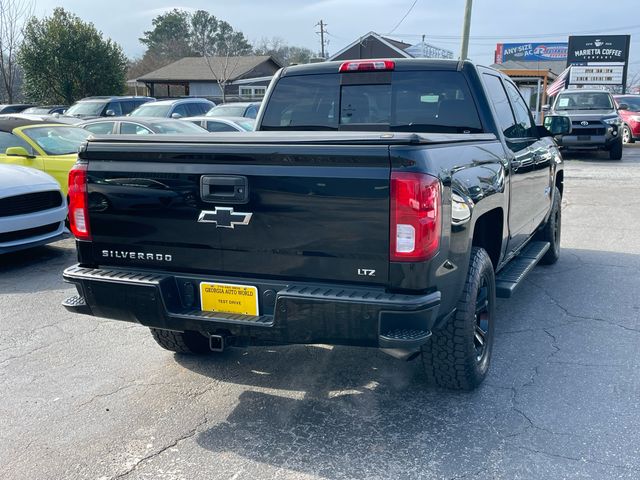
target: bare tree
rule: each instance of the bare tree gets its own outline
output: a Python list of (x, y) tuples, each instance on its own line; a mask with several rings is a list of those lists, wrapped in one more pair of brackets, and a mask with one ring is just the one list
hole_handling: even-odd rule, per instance
[(212, 74), (220, 89), (222, 97), (222, 102), (226, 104), (226, 88), (228, 84), (234, 77), (240, 62), (240, 57), (234, 56), (226, 55), (224, 56), (218, 56), (214, 57), (208, 56), (204, 57), (207, 64)]
[(20, 69), (17, 61), (17, 53), (22, 42), (23, 38), (23, 28), (27, 21), (33, 16), (34, 4), (33, 0), (0, 0), (0, 76), (4, 92), (3, 99), (12, 104), (17, 94), (17, 83), (19, 76)]
[(215, 36), (215, 43), (212, 50), (215, 56), (204, 55), (205, 60), (209, 68), (221, 91), (223, 104), (226, 101), (226, 88), (229, 82), (235, 78), (241, 59), (241, 55), (245, 55), (251, 53), (251, 47), (242, 33), (234, 31), (232, 27), (226, 22), (220, 21), (217, 26), (218, 30)]

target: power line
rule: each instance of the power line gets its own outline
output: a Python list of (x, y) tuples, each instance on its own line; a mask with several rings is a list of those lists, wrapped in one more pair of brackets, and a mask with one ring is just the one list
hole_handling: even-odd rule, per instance
[(418, 0), (414, 0), (413, 4), (411, 6), (406, 13), (402, 18), (395, 26), (391, 31), (386, 34), (392, 34), (403, 22), (406, 18), (411, 12), (417, 3)]
[[(539, 33), (511, 35), (474, 35), (469, 38), (473, 39), (485, 39), (489, 40), (496, 39), (517, 39), (540, 38), (560, 37), (581, 34), (605, 34), (601, 32), (626, 31), (640, 29), (640, 24), (611, 28), (602, 28), (595, 30), (589, 30), (566, 32), (557, 33), (539, 34)], [(438, 35), (430, 34), (428, 38), (437, 39), (459, 39), (459, 36), (455, 35)], [(397, 36), (418, 37), (422, 34), (394, 34)]]

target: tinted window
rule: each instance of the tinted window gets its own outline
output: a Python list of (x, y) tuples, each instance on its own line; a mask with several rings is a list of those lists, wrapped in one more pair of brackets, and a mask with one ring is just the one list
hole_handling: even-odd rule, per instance
[(97, 134), (111, 134), (113, 130), (114, 122), (100, 122), (98, 123), (93, 123), (85, 126), (84, 128), (90, 132)]
[(250, 106), (245, 113), (244, 117), (256, 119), (257, 115), (258, 109), (254, 106)]
[[(392, 72), (387, 82), (358, 84), (360, 73), (349, 73), (341, 75), (329, 74), (299, 77), (285, 77), (278, 82), (265, 112), (262, 129), (325, 130), (348, 129), (354, 126), (376, 126), (376, 130), (449, 133), (474, 133), (483, 131), (480, 120), (464, 76), (460, 72), (417, 71), (413, 72)], [(341, 77), (348, 80), (347, 84), (341, 85)]]
[(629, 106), (628, 111), (636, 112), (640, 111), (640, 95), (638, 96), (634, 96), (616, 97), (617, 103), (620, 104), (625, 103)]
[(165, 121), (150, 122), (149, 124), (155, 133), (160, 134), (206, 134), (206, 130), (189, 121), (177, 120), (167, 120)]
[(606, 92), (568, 92), (559, 94), (555, 104), (555, 110), (609, 110), (613, 109), (613, 106), (610, 94)]
[(33, 149), (27, 142), (22, 139), (11, 133), (5, 132), (0, 132), (0, 154), (4, 154), (7, 148), (14, 147), (24, 147), (30, 154), (34, 154)]
[(176, 106), (175, 107), (171, 113), (172, 115), (174, 114), (178, 114), (181, 116), (190, 116), (189, 112), (187, 110), (187, 106), (184, 104), (180, 104)]
[(166, 104), (158, 104), (151, 102), (140, 106), (131, 113), (131, 116), (139, 116), (162, 117), (166, 117), (172, 105)]
[(511, 101), (517, 124), (516, 127), (517, 131), (513, 134), (523, 138), (528, 137), (536, 137), (536, 131), (530, 113), (530, 111), (518, 89), (514, 85), (509, 82), (505, 82), (505, 86)]
[(67, 115), (92, 116), (100, 116), (104, 110), (105, 104), (104, 102), (82, 101), (84, 102), (79, 102), (71, 106), (66, 112)]
[(139, 104), (131, 100), (130, 100), (119, 102), (121, 103), (122, 113), (124, 115), (126, 115), (132, 112)]
[(107, 110), (111, 110), (113, 111), (115, 116), (121, 116), (122, 114), (121, 102), (117, 101), (113, 101), (115, 102), (110, 102), (105, 110), (105, 115)]
[(512, 138), (516, 127), (516, 123), (506, 92), (503, 87), (501, 80), (496, 76), (488, 74), (483, 74), (488, 95), (494, 106), (499, 126), (506, 137)]
[(245, 106), (229, 104), (219, 105), (208, 111), (207, 116), (225, 116), (240, 117), (244, 116), (245, 110)]
[(238, 131), (237, 129), (227, 124), (219, 122), (208, 121), (207, 124), (207, 130), (211, 132), (229, 132)]
[(121, 122), (120, 127), (120, 133), (123, 134), (147, 135), (153, 132), (147, 128), (137, 124), (133, 123), (125, 122)]
[(189, 104), (189, 106), (193, 112), (193, 116), (203, 115), (210, 110), (211, 106), (210, 104), (204, 103), (192, 103), (194, 104)]

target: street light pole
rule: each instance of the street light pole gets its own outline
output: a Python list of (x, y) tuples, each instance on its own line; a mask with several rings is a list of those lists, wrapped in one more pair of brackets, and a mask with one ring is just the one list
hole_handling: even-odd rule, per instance
[(462, 41), (460, 60), (466, 60), (468, 56), (468, 50), (470, 29), (472, 6), (472, 0), (466, 0), (464, 22), (463, 26)]

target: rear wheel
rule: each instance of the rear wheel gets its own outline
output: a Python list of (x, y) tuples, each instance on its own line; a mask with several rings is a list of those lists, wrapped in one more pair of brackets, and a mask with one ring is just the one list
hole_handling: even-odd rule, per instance
[(201, 354), (210, 353), (209, 342), (208, 338), (198, 332), (192, 331), (179, 332), (154, 328), (150, 328), (151, 333), (155, 341), (164, 349), (178, 353), (189, 354)]
[(609, 159), (612, 160), (620, 160), (622, 159), (623, 149), (623, 140), (621, 137), (619, 140), (614, 143), (611, 147), (609, 151)]
[(456, 312), (441, 329), (434, 331), (430, 340), (422, 349), (422, 359), (426, 374), (430, 381), (442, 387), (459, 390), (471, 390), (480, 385), (488, 373), (493, 342), (495, 310), (495, 277), (492, 263), (485, 249), (474, 247), (472, 250), (469, 268), (463, 292), (457, 306)]

